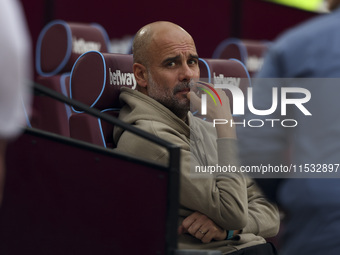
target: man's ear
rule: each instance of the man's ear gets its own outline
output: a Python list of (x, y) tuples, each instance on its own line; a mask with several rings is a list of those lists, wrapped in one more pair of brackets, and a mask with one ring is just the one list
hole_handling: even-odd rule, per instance
[(148, 83), (147, 70), (145, 66), (139, 63), (134, 63), (133, 66), (133, 70), (134, 74), (137, 84), (141, 87), (146, 88)]

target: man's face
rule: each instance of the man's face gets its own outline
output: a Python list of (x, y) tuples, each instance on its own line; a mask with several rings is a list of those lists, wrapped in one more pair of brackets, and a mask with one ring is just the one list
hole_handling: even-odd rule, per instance
[(149, 96), (156, 100), (168, 108), (180, 118), (185, 118), (190, 108), (190, 103), (187, 97), (187, 94), (190, 90), (190, 84), (192, 85), (199, 77), (198, 56), (196, 50), (195, 45), (191, 37), (181, 31), (166, 32), (155, 38), (152, 43), (153, 44), (150, 61), (148, 67), (148, 86), (147, 91)]

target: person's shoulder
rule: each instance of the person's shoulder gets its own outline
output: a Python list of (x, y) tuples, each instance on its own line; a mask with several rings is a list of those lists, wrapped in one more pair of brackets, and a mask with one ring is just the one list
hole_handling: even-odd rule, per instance
[(301, 39), (306, 41), (311, 40), (311, 37), (316, 38), (321, 36), (322, 34), (329, 33), (329, 30), (333, 30), (338, 27), (340, 16), (340, 10), (337, 10), (332, 13), (321, 14), (313, 18), (303, 22), (298, 25), (294, 27), (289, 29), (281, 34), (276, 41), (278, 45), (285, 44), (294, 41), (301, 40)]
[(136, 96), (138, 97), (143, 95), (142, 93), (137, 90), (129, 88), (129, 87), (122, 86), (120, 89), (119, 95), (122, 96), (122, 95), (131, 96)]

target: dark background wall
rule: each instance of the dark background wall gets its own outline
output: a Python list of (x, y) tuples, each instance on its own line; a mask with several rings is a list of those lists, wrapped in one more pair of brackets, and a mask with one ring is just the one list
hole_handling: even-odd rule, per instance
[(96, 22), (102, 25), (107, 31), (111, 39), (134, 35), (139, 28), (148, 23), (159, 20), (167, 20), (177, 23), (190, 32), (195, 40), (200, 57), (210, 57), (218, 44), (223, 40), (229, 37), (234, 37), (245, 39), (273, 40), (279, 34), (286, 29), (316, 15), (315, 13), (307, 12), (259, 0), (165, 0), (161, 1), (157, 0), (142, 1), (122, 0), (33, 0), (21, 0), (25, 11), (34, 47), (41, 29), (50, 21), (57, 19), (76, 22)]

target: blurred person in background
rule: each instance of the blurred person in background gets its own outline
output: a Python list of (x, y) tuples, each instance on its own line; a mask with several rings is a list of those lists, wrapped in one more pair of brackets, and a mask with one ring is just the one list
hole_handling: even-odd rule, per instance
[(21, 4), (15, 0), (1, 0), (0, 3), (0, 205), (1, 205), (5, 180), (5, 160), (6, 148), (9, 141), (19, 135), (26, 122), (26, 116), (24, 106), (29, 111), (30, 99), (29, 83), (31, 78), (31, 40), (27, 28), (26, 22)]
[[(296, 166), (309, 167), (313, 164), (328, 167), (322, 174), (312, 173), (306, 178), (295, 178), (279, 179), (257, 179), (258, 183), (269, 197), (279, 203), (286, 214), (282, 242), (281, 254), (285, 255), (306, 254), (340, 254), (340, 243), (337, 238), (340, 234), (340, 201), (338, 197), (340, 193), (340, 168), (330, 173), (331, 167), (336, 169), (340, 161), (340, 105), (339, 101), (340, 87), (340, 69), (340, 0), (329, 0), (329, 6), (331, 13), (321, 15), (287, 31), (277, 39), (266, 54), (264, 64), (256, 78), (272, 78), (272, 80), (266, 79), (257, 79), (254, 83), (254, 92), (253, 97), (255, 109), (269, 109), (267, 104), (272, 98), (272, 90), (260, 85), (266, 80), (272, 83), (272, 87), (287, 87), (279, 82), (281, 78), (302, 78), (294, 81), (304, 80), (308, 82), (305, 88), (311, 92), (311, 99), (306, 106), (313, 116), (303, 116), (297, 107), (292, 107), (285, 117), (297, 119), (298, 123), (297, 127), (291, 128), (264, 126), (258, 129), (238, 127), (238, 133), (241, 158), (244, 165), (279, 164), (291, 163)], [(248, 112), (245, 119), (255, 118), (252, 114)], [(256, 116), (256, 119), (265, 119), (269, 116)], [(287, 158), (287, 151), (291, 153)], [(279, 118), (284, 116), (274, 116)]]

